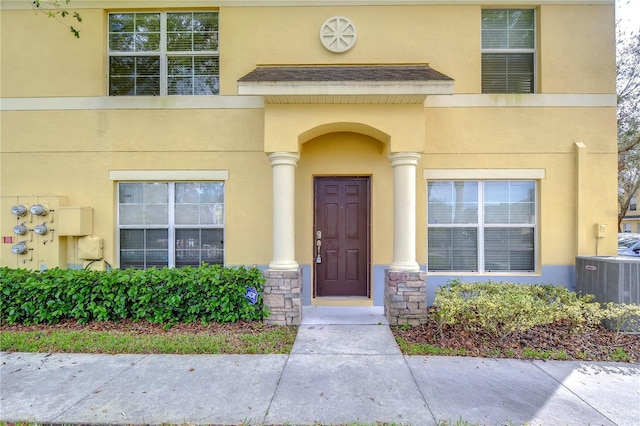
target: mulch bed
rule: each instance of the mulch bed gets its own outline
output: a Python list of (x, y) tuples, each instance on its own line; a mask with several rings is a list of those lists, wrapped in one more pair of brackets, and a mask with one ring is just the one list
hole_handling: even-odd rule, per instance
[(63, 330), (70, 331), (88, 331), (122, 333), (145, 335), (163, 335), (168, 336), (178, 334), (204, 334), (213, 335), (223, 333), (259, 334), (273, 329), (277, 326), (267, 325), (257, 322), (242, 322), (221, 324), (216, 322), (205, 325), (198, 322), (185, 324), (180, 323), (169, 326), (165, 326), (161, 324), (155, 324), (145, 321), (138, 321), (122, 320), (117, 322), (97, 321), (85, 324), (81, 324), (74, 320), (68, 319), (56, 324), (45, 324), (23, 325), (18, 324), (10, 325), (4, 324), (0, 325), (0, 332), (5, 331), (19, 332)]
[[(514, 333), (502, 339), (482, 331), (469, 331), (462, 325), (443, 326), (442, 335), (438, 335), (436, 322), (431, 320), (427, 324), (408, 328), (400, 327), (392, 327), (393, 334), (409, 343), (420, 344), (427, 344), (440, 348), (464, 350), (466, 356), (489, 357), (501, 357), (523, 359), (530, 358), (531, 350), (549, 353), (551, 359), (558, 358), (554, 353), (563, 353), (562, 359), (603, 361), (620, 360), (614, 353), (624, 353), (628, 358), (623, 361), (640, 362), (640, 334), (623, 333), (619, 335), (615, 332), (602, 327), (592, 327), (576, 332), (571, 332), (567, 323), (557, 323), (535, 327), (530, 330)], [(124, 320), (117, 322), (92, 322), (84, 325), (72, 320), (66, 320), (57, 324), (49, 325), (0, 325), (0, 331), (22, 331), (79, 330), (102, 331), (117, 333), (170, 335), (181, 334), (231, 334), (235, 333), (258, 334), (276, 327), (256, 322), (243, 322), (223, 324), (213, 323), (206, 325), (200, 323), (176, 324), (169, 328), (143, 321), (135, 322)]]
[[(560, 322), (536, 327), (527, 331), (515, 332), (501, 339), (483, 331), (470, 331), (460, 324), (443, 326), (442, 335), (438, 335), (436, 322), (431, 320), (426, 324), (409, 328), (392, 327), (392, 332), (396, 338), (400, 337), (409, 343), (431, 345), (441, 348), (464, 350), (466, 356), (511, 358), (524, 359), (530, 358), (532, 350), (549, 354), (549, 359), (589, 360), (598, 361), (623, 361), (638, 362), (640, 358), (640, 334), (624, 333), (619, 334), (603, 327), (589, 327), (577, 332), (571, 332), (568, 323)], [(552, 356), (560, 352), (562, 356)]]

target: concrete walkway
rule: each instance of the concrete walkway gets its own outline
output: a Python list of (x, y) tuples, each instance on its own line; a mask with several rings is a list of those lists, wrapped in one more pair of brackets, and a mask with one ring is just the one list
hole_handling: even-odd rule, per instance
[(418, 425), (455, 424), (460, 418), (472, 424), (492, 425), (517, 424), (546, 425), (640, 425), (640, 364), (557, 361), (526, 361), (482, 358), (402, 356), (379, 308), (368, 308), (304, 307), (303, 320), (291, 355), (106, 355), (0, 353), (0, 420), (46, 423), (141, 424), (182, 423), (228, 425), (249, 424), (325, 425), (390, 423)]

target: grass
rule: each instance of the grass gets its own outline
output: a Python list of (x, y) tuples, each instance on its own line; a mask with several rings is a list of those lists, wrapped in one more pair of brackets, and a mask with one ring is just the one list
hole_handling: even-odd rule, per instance
[(629, 362), (632, 360), (628, 353), (623, 350), (623, 349), (618, 347), (616, 349), (609, 353), (609, 355), (613, 361), (624, 362)]
[(401, 338), (397, 338), (396, 340), (403, 354), (410, 355), (417, 355), (462, 356), (466, 356), (466, 350), (462, 349), (444, 348), (429, 344), (420, 344), (410, 343)]
[(568, 354), (563, 350), (550, 349), (548, 350), (540, 350), (532, 348), (525, 347), (523, 350), (523, 355), (525, 358), (547, 360), (569, 360), (570, 358)]
[(161, 354), (287, 354), (291, 351), (298, 327), (284, 326), (264, 330), (259, 333), (179, 334), (166, 335), (127, 333), (116, 333), (105, 331), (76, 331), (62, 330), (18, 332), (4, 331), (0, 334), (0, 350), (14, 352), (69, 352), (73, 353), (144, 354), (152, 353)]

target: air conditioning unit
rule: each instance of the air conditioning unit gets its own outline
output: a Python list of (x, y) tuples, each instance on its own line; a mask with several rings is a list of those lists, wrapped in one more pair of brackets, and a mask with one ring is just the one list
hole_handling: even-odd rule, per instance
[(640, 304), (640, 258), (626, 257), (622, 256), (598, 257), (576, 256), (575, 285), (576, 291), (584, 295), (589, 294), (594, 295), (596, 301), (604, 303), (611, 302), (629, 304)]

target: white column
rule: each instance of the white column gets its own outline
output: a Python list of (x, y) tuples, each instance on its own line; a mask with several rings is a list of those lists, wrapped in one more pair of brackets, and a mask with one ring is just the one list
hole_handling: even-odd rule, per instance
[(273, 260), (269, 265), (269, 269), (280, 270), (297, 270), (299, 266), (295, 259), (295, 207), (294, 203), (295, 181), (295, 168), (299, 159), (299, 154), (286, 152), (276, 152), (268, 155), (272, 167), (273, 181)]
[(419, 271), (419, 266), (416, 260), (416, 170), (420, 154), (408, 152), (388, 154), (393, 170), (394, 183), (393, 228), (394, 235), (393, 242), (393, 261), (389, 268), (393, 271)]

